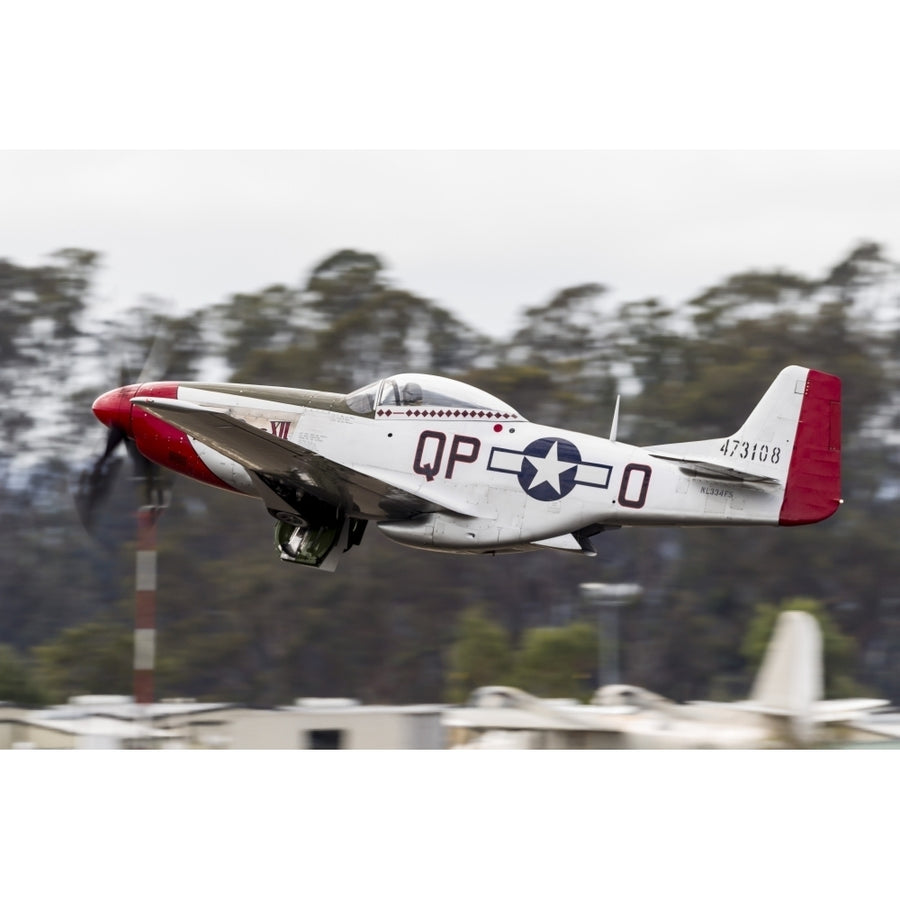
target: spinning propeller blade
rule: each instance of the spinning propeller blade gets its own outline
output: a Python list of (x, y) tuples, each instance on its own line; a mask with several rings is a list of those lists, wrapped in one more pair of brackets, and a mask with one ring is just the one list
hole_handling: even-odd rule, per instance
[(109, 428), (106, 445), (102, 454), (90, 468), (86, 469), (80, 474), (75, 494), (75, 504), (80, 520), (87, 531), (92, 532), (97, 510), (109, 494), (121, 468), (122, 458), (113, 455), (121, 442), (128, 438), (121, 428)]
[[(120, 425), (110, 423), (104, 449), (93, 465), (81, 472), (76, 486), (74, 499), (77, 512), (84, 527), (90, 533), (94, 535), (98, 516), (111, 492), (120, 472), (123, 461), (121, 455), (115, 452), (123, 442), (133, 465), (133, 478), (141, 483), (142, 493), (139, 505), (161, 509), (168, 505), (171, 482), (162, 468), (153, 463), (141, 454), (134, 442)], [(156, 336), (135, 385), (161, 378), (171, 352), (171, 343)], [(128, 382), (130, 376), (123, 365), (120, 376), (123, 384)], [(129, 392), (116, 402), (125, 403), (131, 402)], [(95, 414), (104, 420), (95, 404)]]

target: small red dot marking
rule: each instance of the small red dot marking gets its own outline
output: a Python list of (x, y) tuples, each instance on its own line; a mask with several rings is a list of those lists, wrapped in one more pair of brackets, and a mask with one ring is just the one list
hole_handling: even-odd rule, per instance
[(496, 432), (500, 432), (503, 430), (503, 426), (499, 423), (497, 423), (493, 426), (493, 430)]

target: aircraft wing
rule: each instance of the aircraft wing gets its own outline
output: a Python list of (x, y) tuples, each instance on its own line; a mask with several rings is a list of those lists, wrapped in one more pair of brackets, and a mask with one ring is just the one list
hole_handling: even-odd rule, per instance
[(253, 472), (286, 481), (299, 489), (335, 506), (352, 507), (368, 512), (380, 512), (389, 516), (409, 516), (419, 513), (446, 510), (471, 517), (480, 514), (459, 499), (431, 485), (410, 478), (403, 480), (401, 473), (374, 467), (356, 468), (338, 463), (320, 454), (254, 426), (222, 410), (181, 400), (155, 397), (135, 397), (132, 403)]
[(876, 716), (862, 716), (842, 724), (844, 729), (852, 732), (856, 735), (863, 736), (871, 735), (876, 737), (885, 738), (894, 742), (900, 742), (900, 722), (880, 722)]
[(876, 709), (884, 709), (890, 705), (890, 701), (881, 699), (859, 698), (823, 700), (816, 702), (813, 707), (813, 717), (818, 722), (824, 723), (857, 722), (860, 715)]

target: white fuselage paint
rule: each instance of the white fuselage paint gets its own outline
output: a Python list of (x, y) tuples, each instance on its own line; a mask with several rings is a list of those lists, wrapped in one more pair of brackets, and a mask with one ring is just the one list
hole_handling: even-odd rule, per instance
[[(518, 547), (600, 524), (777, 524), (784, 484), (743, 482), (689, 474), (675, 462), (655, 457), (646, 450), (620, 442), (519, 420), (501, 422), (431, 416), (426, 408), (416, 418), (398, 410), (393, 415), (373, 418), (182, 386), (178, 398), (220, 410), (341, 465), (380, 477), (406, 492), (458, 512), (433, 512), (406, 519), (391, 519), (376, 507), (361, 507), (351, 514), (377, 520), (384, 534), (404, 544), (440, 550), (482, 552), (486, 550)], [(222, 481), (244, 494), (258, 495), (253, 478), (243, 466), (196, 440), (191, 442), (201, 459)], [(772, 476), (781, 476), (791, 449), (786, 445), (779, 456), (785, 461)]]

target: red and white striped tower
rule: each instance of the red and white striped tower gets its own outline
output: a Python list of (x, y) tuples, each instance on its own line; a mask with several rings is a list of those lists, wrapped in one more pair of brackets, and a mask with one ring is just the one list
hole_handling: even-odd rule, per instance
[(136, 704), (149, 704), (153, 703), (156, 633), (155, 621), (157, 578), (157, 547), (156, 524), (162, 509), (157, 506), (140, 506), (137, 513), (136, 600), (134, 643), (134, 693)]

